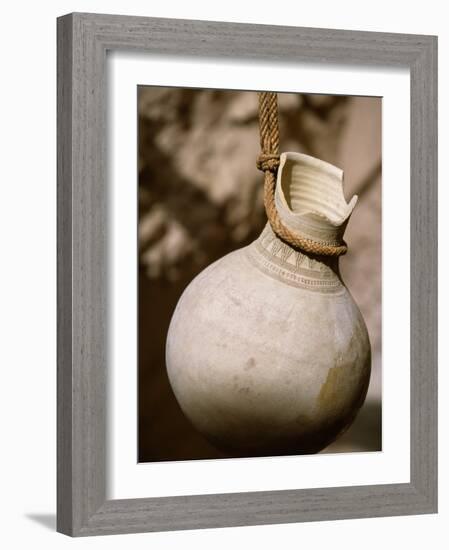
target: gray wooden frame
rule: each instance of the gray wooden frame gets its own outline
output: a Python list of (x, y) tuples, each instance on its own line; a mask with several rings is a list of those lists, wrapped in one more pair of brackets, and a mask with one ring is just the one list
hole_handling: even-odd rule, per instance
[[(74, 536), (216, 527), (430, 513), (437, 511), (437, 37), (428, 36), (363, 32), (75, 13), (58, 18), (58, 411), (58, 444), (57, 531)], [(244, 57), (280, 61), (301, 61), (409, 67), (411, 74), (411, 478), (410, 483), (382, 485), (118, 500), (106, 500), (106, 381), (108, 360), (107, 347), (107, 252), (106, 101), (106, 54), (107, 50), (132, 50), (151, 53), (235, 59)]]

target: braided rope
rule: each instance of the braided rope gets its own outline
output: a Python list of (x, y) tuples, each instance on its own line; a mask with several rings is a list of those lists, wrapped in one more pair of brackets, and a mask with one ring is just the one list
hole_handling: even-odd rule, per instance
[(278, 113), (277, 94), (270, 92), (258, 92), (259, 102), (259, 119), (261, 152), (257, 160), (257, 168), (263, 171), (265, 175), (264, 182), (264, 204), (267, 216), (274, 233), (282, 240), (294, 247), (315, 255), (338, 256), (347, 253), (347, 244), (338, 246), (324, 245), (310, 239), (305, 238), (287, 228), (282, 222), (277, 211), (275, 203), (275, 192), (277, 172), (280, 163), (279, 156), (279, 132)]

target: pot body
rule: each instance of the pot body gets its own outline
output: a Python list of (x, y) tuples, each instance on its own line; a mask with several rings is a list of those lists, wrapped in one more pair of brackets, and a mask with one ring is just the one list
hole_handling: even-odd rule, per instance
[[(323, 449), (350, 425), (366, 396), (371, 369), (370, 346), (365, 324), (358, 308), (340, 277), (337, 259), (312, 256), (294, 249), (279, 239), (268, 223), (260, 237), (249, 246), (231, 253), (214, 263), (197, 276), (185, 290), (172, 317), (166, 344), (166, 362), (170, 383), (181, 408), (197, 429), (216, 446), (237, 456), (262, 454), (313, 453)], [(356, 202), (356, 196), (347, 204), (343, 194), (343, 174), (340, 169), (313, 157), (296, 153), (285, 153), (281, 156), (275, 195), (276, 208), (284, 224), (309, 239), (332, 246), (341, 244), (345, 228)]]
[(176, 397), (183, 411), (199, 431), (218, 447), (234, 454), (258, 454), (313, 453), (325, 447), (350, 425), (365, 398), (370, 376), (370, 347), (365, 324), (357, 306), (335, 270), (327, 265), (296, 251), (277, 239), (268, 224), (260, 238), (249, 246), (231, 253), (211, 265), (195, 278), (182, 295), (172, 319), (167, 339), (166, 356), (169, 379)]

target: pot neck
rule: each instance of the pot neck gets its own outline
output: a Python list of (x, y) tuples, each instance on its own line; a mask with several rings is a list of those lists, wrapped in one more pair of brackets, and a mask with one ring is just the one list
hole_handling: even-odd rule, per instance
[(338, 258), (312, 256), (297, 250), (281, 240), (276, 236), (268, 222), (259, 238), (245, 249), (245, 253), (249, 261), (260, 271), (266, 275), (283, 283), (300, 289), (327, 294), (342, 294), (345, 288), (340, 276)]
[(281, 240), (273, 231), (268, 222), (256, 242), (258, 246), (266, 255), (271, 257), (275, 261), (277, 260), (293, 267), (297, 270), (312, 276), (317, 274), (326, 275), (332, 278), (336, 277), (340, 278), (339, 260), (339, 256), (321, 256), (313, 255), (298, 249)]

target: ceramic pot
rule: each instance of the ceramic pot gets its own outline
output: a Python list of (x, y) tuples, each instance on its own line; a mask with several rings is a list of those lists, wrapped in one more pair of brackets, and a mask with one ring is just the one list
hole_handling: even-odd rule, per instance
[[(236, 456), (315, 453), (327, 446), (352, 423), (366, 396), (371, 368), (370, 345), (365, 323), (357, 306), (341, 279), (337, 258), (310, 256), (279, 240), (268, 223), (259, 238), (248, 246), (228, 254), (208, 267), (193, 280), (180, 298), (171, 321), (166, 344), (166, 362), (170, 383), (181, 408), (196, 428), (217, 447)], [(275, 198), (279, 215), (285, 225), (318, 242), (337, 245), (342, 244), (344, 230), (355, 205), (357, 196), (347, 204), (343, 194), (343, 172), (336, 167), (307, 155), (284, 152), (278, 172)]]

